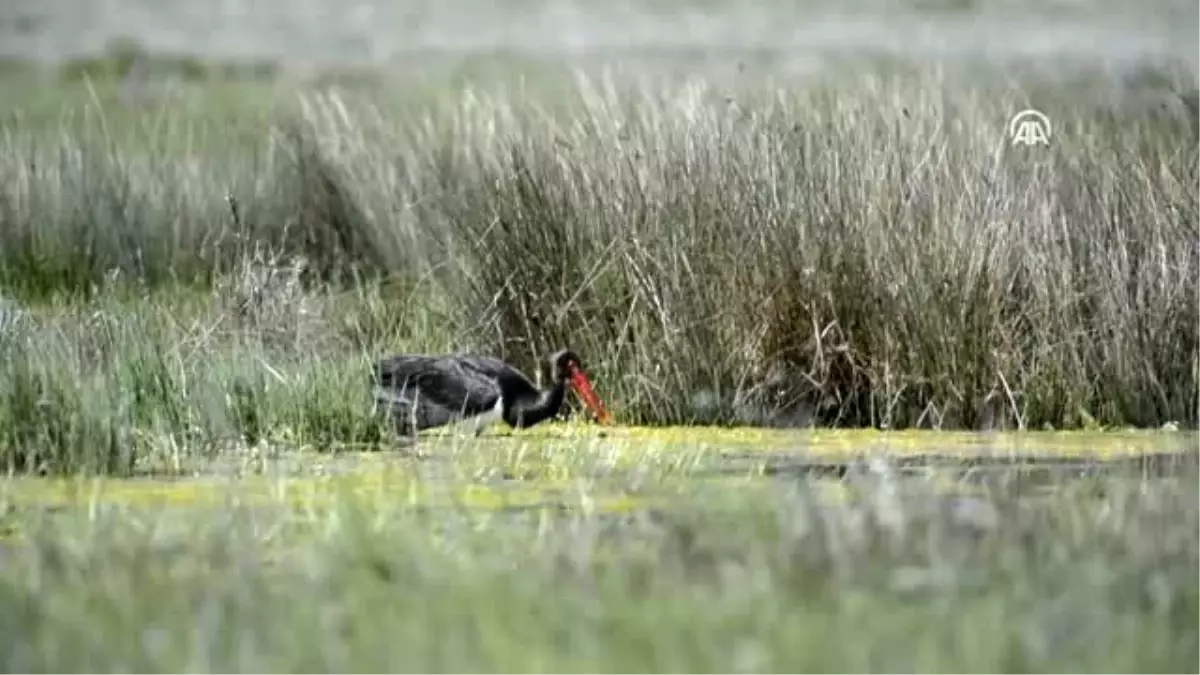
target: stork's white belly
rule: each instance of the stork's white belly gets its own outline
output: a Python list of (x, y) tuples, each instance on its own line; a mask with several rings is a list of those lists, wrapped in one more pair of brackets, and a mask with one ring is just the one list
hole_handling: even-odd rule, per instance
[(460, 420), (444, 427), (449, 433), (477, 435), (486, 429), (502, 421), (503, 417), (503, 411), (502, 400), (498, 399), (496, 405), (491, 409), (478, 415)]
[(427, 429), (425, 433), (436, 436), (477, 436), (489, 427), (502, 421), (502, 402), (498, 400), (496, 405), (491, 409), (483, 413), (472, 416), (462, 417), (454, 421), (439, 427)]

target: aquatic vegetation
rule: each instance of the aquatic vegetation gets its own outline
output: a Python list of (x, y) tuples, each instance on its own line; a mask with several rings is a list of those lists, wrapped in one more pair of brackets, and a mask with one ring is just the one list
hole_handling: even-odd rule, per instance
[[(819, 76), (767, 71), (776, 54), (720, 55), (726, 74), (687, 79), (591, 67), (580, 72), (499, 54), (453, 66), (453, 83), (409, 71), (299, 85), (269, 63), (240, 80), (236, 69), (125, 48), (61, 68), (59, 87), (45, 87), (45, 73), (0, 65), (0, 305), (0, 625), (0, 669), (24, 672), (434, 672), (1193, 671), (1200, 651), (1200, 404), (1195, 114), (1193, 68), (1147, 62), (1134, 77), (1039, 62), (1035, 70), (866, 62)], [(475, 438), (430, 432), (409, 446), (370, 412), (369, 364), (387, 353), (473, 352), (500, 356), (529, 372), (550, 348), (577, 350), (617, 425), (586, 424), (571, 397), (565, 421)], [(1055, 120), (1053, 146), (1021, 149), (1003, 142), (1003, 120), (1034, 102)], [(1155, 54), (1195, 44), (1172, 14)], [(166, 89), (133, 82), (155, 63), (180, 81)], [(1169, 0), (1170, 12), (1192, 18), (1196, 5)], [(945, 7), (954, 23), (975, 7)], [(730, 16), (767, 16), (730, 4)]]
[(969, 490), (972, 477), (984, 473), (1033, 476), (1052, 482), (1054, 477), (1110, 470), (1160, 475), (1194, 466), (1199, 437), (1191, 432), (1035, 433), (966, 434), (939, 432), (809, 431), (688, 427), (672, 428), (605, 427), (577, 424), (550, 424), (531, 430), (479, 438), (423, 437), (417, 447), (373, 452), (288, 452), (255, 462), (254, 471), (230, 470), (231, 461), (220, 458), (194, 463), (187, 472), (127, 479), (12, 477), (0, 484), (0, 498), (12, 504), (36, 503), (49, 506), (111, 504), (142, 508), (205, 507), (264, 504), (284, 505), (298, 509), (326, 509), (343, 500), (370, 501), (401, 496), (409, 507), (459, 506), (498, 510), (547, 507), (618, 512), (669, 504), (673, 497), (702, 489), (705, 482), (745, 489), (786, 476), (828, 478), (832, 486), (852, 471), (869, 471), (880, 462), (902, 473), (913, 467), (929, 485), (940, 484), (946, 492)]

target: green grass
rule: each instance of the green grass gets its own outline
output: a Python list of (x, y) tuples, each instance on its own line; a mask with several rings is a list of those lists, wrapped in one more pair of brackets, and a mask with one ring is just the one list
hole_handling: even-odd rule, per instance
[[(741, 423), (778, 408), (788, 419), (828, 426), (1043, 429), (1196, 425), (1200, 369), (1194, 282), (1197, 276), (1196, 130), (1185, 106), (1157, 107), (1095, 81), (1072, 88), (953, 79), (924, 68), (785, 88), (765, 82), (726, 92), (705, 84), (591, 79), (518, 91), (501, 82), (486, 89), (423, 89), (408, 98), (386, 88), (292, 92), (267, 84), (225, 83), (186, 92), (178, 104), (125, 104), (102, 80), (66, 93), (59, 115), (18, 108), (0, 132), (0, 284), (32, 307), (29, 327), (3, 336), (6, 458), (21, 465), (89, 454), (88, 466), (115, 469), (141, 453), (138, 439), (172, 438), (192, 450), (279, 429), (351, 443), (370, 436), (355, 398), (368, 359), (393, 349), (476, 350), (498, 354), (532, 370), (542, 354), (566, 344), (582, 354), (624, 423)], [(1034, 104), (1056, 121), (1049, 149), (1012, 148), (1003, 135), (1009, 114)]]
[(479, 446), (429, 441), (424, 455), (311, 456), (289, 466), (269, 460), (258, 477), (154, 481), (14, 480), (0, 488), (5, 527), (0, 546), (4, 670), (307, 671), (700, 671), (1187, 672), (1197, 661), (1197, 477), (1194, 451), (1168, 470), (1147, 474), (1103, 464), (1081, 479), (1066, 470), (1051, 483), (1034, 486), (1013, 466), (934, 475), (878, 465), (886, 453), (850, 468), (840, 480), (798, 473), (772, 477), (733, 468), (721, 433), (710, 432), (711, 449), (576, 438), (570, 428), (551, 427), (537, 436), (492, 439)]
[[(1194, 671), (1198, 648), (1200, 329), (1196, 119), (1182, 99), (1195, 76), (1167, 70), (1122, 87), (1102, 76), (1064, 82), (967, 76), (893, 64), (800, 82), (749, 77), (730, 87), (704, 80), (518, 78), (468, 85), (361, 79), (313, 89), (224, 76), (188, 60), (172, 65), (192, 74), (172, 92), (132, 95), (104, 74), (126, 66), (118, 59), (67, 69), (49, 90), (16, 68), (0, 104), (0, 464), (10, 476), (0, 484), (0, 667), (6, 670), (305, 671)], [(367, 383), (370, 361), (392, 351), (497, 353), (532, 372), (543, 353), (567, 344), (579, 352), (618, 425), (602, 429), (580, 419), (470, 440), (429, 435), (407, 448), (370, 414)], [(1003, 135), (1009, 115), (1033, 105), (1055, 121), (1051, 148), (1014, 149)]]

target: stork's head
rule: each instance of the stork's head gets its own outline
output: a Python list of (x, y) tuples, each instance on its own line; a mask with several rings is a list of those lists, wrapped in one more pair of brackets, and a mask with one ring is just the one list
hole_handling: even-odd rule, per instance
[(576, 393), (587, 407), (597, 418), (602, 423), (607, 423), (611, 420), (609, 415), (593, 390), (589, 379), (583, 369), (582, 362), (578, 355), (568, 349), (564, 349), (552, 354), (549, 358), (550, 369), (556, 382), (564, 383), (569, 382)]
[(555, 381), (560, 381), (564, 382), (572, 379), (574, 372), (583, 372), (583, 366), (582, 361), (577, 354), (567, 348), (553, 353), (549, 358), (549, 365), (551, 374)]

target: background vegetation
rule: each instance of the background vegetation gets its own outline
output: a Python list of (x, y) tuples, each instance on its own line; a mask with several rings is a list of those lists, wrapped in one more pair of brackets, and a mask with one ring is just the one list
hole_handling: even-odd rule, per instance
[[(1018, 5), (971, 1), (880, 3), (507, 3), (501, 13), (452, 2), (371, 4), (310, 16), (257, 3), (217, 32), (217, 9), (159, 3), (152, 14), (118, 0), (100, 17), (70, 3), (17, 3), (0, 12), (0, 56), (41, 57), (0, 64), (0, 468), (0, 669), (18, 671), (772, 671), (1194, 671), (1200, 650), (1198, 415), (1200, 411), (1200, 224), (1194, 3)], [(469, 440), (428, 437), (404, 447), (371, 417), (367, 385), (370, 361), (392, 351), (493, 352), (534, 373), (543, 353), (566, 344), (581, 353), (618, 426), (556, 424)], [(1053, 120), (1049, 147), (1013, 147), (1005, 128), (1013, 113), (1032, 106)], [(188, 46), (202, 35), (209, 52), (163, 55), (154, 45)], [(96, 49), (118, 29), (134, 38)]]
[[(604, 395), (626, 423), (752, 422), (785, 425), (972, 428), (1196, 425), (1198, 378), (1197, 131), (1185, 98), (1104, 100), (1092, 90), (990, 89), (918, 70), (799, 86), (721, 91), (700, 81), (631, 83), (581, 77), (541, 99), (503, 87), (436, 92), (400, 104), (370, 86), (284, 94), (247, 83), (215, 84), (175, 101), (128, 102), (87, 78), (76, 88), (82, 103), (53, 117), (13, 112), (0, 139), (0, 279), (31, 320), (4, 332), (3, 446), (10, 463), (98, 453), (96, 467), (138, 454), (138, 436), (200, 446), (284, 428), (350, 443), (372, 434), (360, 390), (370, 359), (391, 350), (472, 350), (494, 353), (535, 371), (541, 355), (566, 344), (583, 354)], [(1036, 104), (1056, 122), (1050, 147), (1010, 146), (1004, 125), (1012, 112)]]

